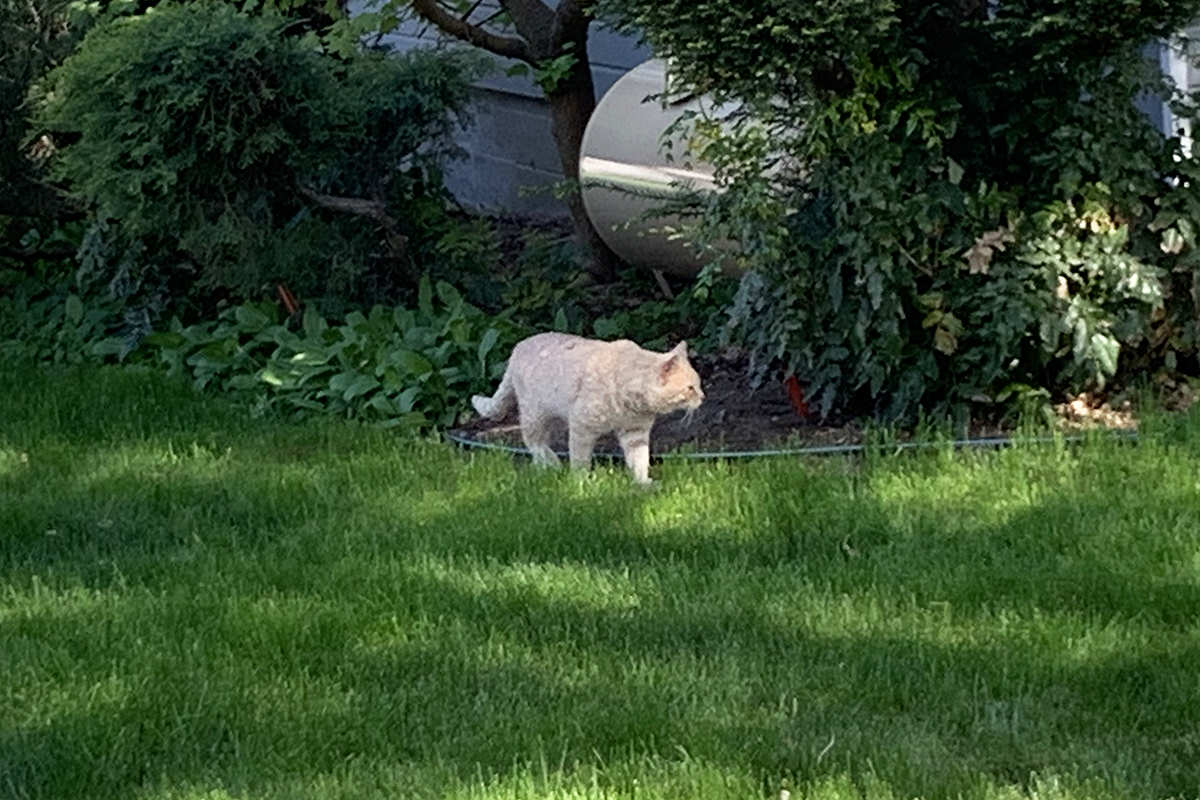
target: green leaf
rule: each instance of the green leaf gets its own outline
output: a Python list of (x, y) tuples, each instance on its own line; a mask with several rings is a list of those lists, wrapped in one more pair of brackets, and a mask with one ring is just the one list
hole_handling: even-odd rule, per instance
[(364, 404), (364, 407), (378, 411), (385, 415), (390, 416), (397, 413), (393, 403), (385, 394), (379, 393), (374, 396)]
[(961, 182), (964, 175), (964, 168), (956, 161), (952, 158), (948, 158), (948, 179), (951, 184), (958, 186)]
[(252, 333), (256, 333), (261, 331), (269, 325), (271, 321), (267, 316), (247, 303), (236, 307), (235, 312), (235, 318), (242, 329)]
[(275, 365), (268, 365), (261, 370), (259, 374), (259, 379), (263, 382), (275, 387), (281, 387), (289, 382), (289, 376), (279, 371)]
[(499, 337), (499, 330), (489, 327), (484, 333), (480, 341), (478, 348), (478, 357), (481, 370), (486, 369), (486, 358), (495, 345)]
[(83, 316), (83, 306), (82, 302), (78, 296), (72, 293), (68, 295), (65, 301), (64, 308), (65, 318), (67, 322), (73, 325), (78, 325)]
[(951, 355), (957, 350), (958, 344), (957, 337), (944, 327), (938, 327), (935, 332), (934, 339), (934, 345), (937, 350), (947, 355)]
[(1178, 254), (1183, 250), (1185, 243), (1184, 237), (1175, 227), (1171, 227), (1164, 230), (1161, 237), (1160, 247), (1163, 252), (1169, 254)]
[(259, 381), (258, 376), (251, 374), (235, 374), (230, 377), (225, 385), (226, 389), (241, 391), (245, 391), (255, 389)]
[(393, 403), (398, 413), (407, 413), (412, 411), (416, 401), (421, 392), (420, 386), (412, 386), (406, 389), (393, 399)]
[(433, 309), (432, 302), (433, 290), (428, 276), (422, 276), (418, 285), (418, 310), (426, 319), (433, 318)]
[(1096, 357), (1097, 363), (1104, 375), (1110, 376), (1116, 373), (1120, 346), (1116, 339), (1106, 334), (1096, 333), (1091, 336), (1091, 347)]
[(410, 412), (385, 421), (380, 426), (386, 429), (400, 427), (415, 430), (428, 427), (428, 419), (422, 412)]
[(181, 333), (173, 331), (156, 331), (145, 336), (142, 340), (143, 344), (159, 348), (175, 348), (180, 347), (187, 342)]
[(120, 337), (109, 337), (99, 340), (93, 343), (90, 349), (91, 353), (97, 356), (122, 355), (125, 351), (126, 346), (124, 340)]
[(396, 352), (393, 357), (403, 368), (413, 375), (422, 378), (430, 374), (434, 371), (434, 365), (426, 358), (420, 354), (411, 350), (403, 349)]
[(324, 318), (312, 307), (307, 307), (304, 312), (302, 326), (306, 336), (313, 339), (319, 339), (328, 326)]
[(342, 394), (342, 400), (348, 402), (380, 386), (379, 381), (370, 375), (359, 375), (347, 386)]
[(333, 352), (329, 351), (311, 350), (305, 350), (296, 353), (288, 357), (287, 361), (292, 364), (299, 366), (315, 366), (327, 364), (333, 357)]

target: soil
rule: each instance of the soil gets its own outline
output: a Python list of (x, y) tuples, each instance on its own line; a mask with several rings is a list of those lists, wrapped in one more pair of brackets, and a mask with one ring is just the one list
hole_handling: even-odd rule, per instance
[[(741, 365), (714, 359), (699, 359), (693, 356), (693, 364), (701, 375), (705, 401), (686, 421), (681, 412), (660, 418), (650, 433), (652, 452), (658, 454), (681, 450), (708, 452), (756, 451), (787, 442), (796, 446), (846, 444), (858, 441), (859, 431), (852, 426), (837, 427), (817, 425), (800, 416), (792, 406), (782, 384), (767, 383), (755, 389)], [(453, 431), (465, 438), (486, 443), (523, 447), (515, 413), (499, 421), (476, 419)], [(598, 441), (595, 452), (601, 455), (617, 455), (620, 451), (614, 437), (609, 434)], [(559, 430), (553, 443), (557, 452), (566, 453), (566, 431)]]
[[(731, 359), (693, 357), (693, 363), (701, 375), (706, 399), (688, 421), (679, 413), (660, 418), (651, 433), (652, 454), (660, 455), (674, 452), (709, 453), (757, 452), (780, 448), (801, 448), (861, 444), (863, 429), (857, 423), (821, 424), (814, 415), (804, 416), (793, 406), (786, 384), (768, 381), (755, 388), (743, 364)], [(1081, 395), (1055, 407), (1059, 426), (1069, 431), (1093, 426), (1121, 430), (1136, 429), (1136, 420), (1127, 402), (1114, 408), (1097, 398)], [(523, 448), (515, 412), (501, 421), (474, 419), (451, 432), (464, 439)], [(966, 435), (976, 438), (1003, 436), (1010, 431), (998, 423), (978, 423), (971, 425)], [(596, 454), (615, 457), (621, 452), (611, 434), (597, 442)], [(560, 430), (553, 441), (555, 450), (565, 455), (567, 448), (566, 430)]]
[[(765, 381), (756, 387), (749, 378), (746, 363), (735, 355), (708, 356), (690, 356), (702, 379), (706, 400), (688, 421), (679, 413), (659, 419), (651, 432), (651, 446), (653, 455), (673, 453), (727, 453), (862, 444), (864, 427), (852, 421), (836, 420), (824, 421), (794, 405), (787, 385), (780, 381)], [(1081, 394), (1054, 406), (1057, 427), (1068, 432), (1088, 428), (1136, 430), (1137, 420), (1127, 400)], [(515, 412), (501, 421), (473, 419), (450, 432), (471, 441), (523, 448)], [(621, 302), (621, 292), (632, 292), (626, 305), (636, 305), (641, 299), (626, 281), (608, 286), (594, 286), (581, 294), (580, 302), (595, 304), (597, 313)], [(497, 218), (493, 221), (501, 235), (503, 251), (517, 258), (531, 224), (529, 220)], [(1196, 402), (1199, 383), (1170, 382), (1159, 387), (1161, 404), (1168, 409), (1184, 409)], [(1000, 419), (973, 422), (963, 434), (973, 438), (1004, 436), (1011, 432)], [(553, 220), (536, 227), (547, 236), (569, 237), (569, 223)], [(620, 450), (611, 434), (597, 442), (596, 453), (603, 456), (619, 456)], [(566, 429), (559, 431), (552, 444), (560, 454), (567, 454)], [(901, 431), (896, 439), (910, 438)]]

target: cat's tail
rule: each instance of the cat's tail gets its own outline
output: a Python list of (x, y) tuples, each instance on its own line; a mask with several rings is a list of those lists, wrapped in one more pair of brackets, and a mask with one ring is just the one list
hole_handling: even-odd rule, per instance
[(510, 373), (507, 369), (495, 394), (491, 398), (480, 395), (474, 395), (471, 399), (472, 404), (476, 411), (483, 417), (491, 419), (500, 419), (510, 412), (516, 402), (516, 393), (513, 387)]

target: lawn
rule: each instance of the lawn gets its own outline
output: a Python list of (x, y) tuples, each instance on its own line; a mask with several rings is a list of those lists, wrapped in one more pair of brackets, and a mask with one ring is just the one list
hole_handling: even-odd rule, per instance
[(1151, 420), (1142, 442), (1028, 445), (1004, 451), (731, 463), (670, 462), (655, 468), (659, 489), (645, 493), (608, 466), (589, 479), (338, 422), (295, 424), (264, 420), (149, 373), (95, 368), (45, 370), (0, 365), (9, 390), (0, 403), (0, 798), (777, 798), (785, 786), (794, 798), (1200, 798), (1200, 418)]

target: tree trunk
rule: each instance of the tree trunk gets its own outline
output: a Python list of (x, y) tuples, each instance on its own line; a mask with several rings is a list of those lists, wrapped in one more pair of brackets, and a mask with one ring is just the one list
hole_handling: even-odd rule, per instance
[(574, 54), (575, 61), (570, 72), (552, 87), (544, 87), (552, 118), (552, 130), (564, 177), (569, 186), (566, 201), (578, 242), (587, 260), (587, 271), (600, 282), (612, 280), (621, 261), (602, 240), (586, 214), (579, 184), (580, 148), (587, 123), (596, 105), (595, 94), (587, 52), (588, 30), (591, 20), (586, 9), (586, 0), (562, 0), (549, 4), (544, 0), (499, 0), (500, 7), (507, 12), (518, 35), (513, 36), (495, 33), (469, 21), (474, 5), (462, 17), (443, 7), (444, 0), (410, 0), (416, 13), (446, 33), (495, 54), (525, 62), (535, 68), (568, 53)]
[(600, 236), (587, 214), (583, 203), (579, 174), (581, 146), (585, 128), (596, 105), (594, 86), (587, 55), (585, 33), (583, 39), (576, 39), (575, 53), (578, 59), (570, 74), (547, 94), (552, 120), (552, 134), (556, 144), (564, 177), (568, 182), (566, 201), (578, 242), (587, 260), (586, 270), (598, 281), (612, 281), (622, 261), (608, 246)]

